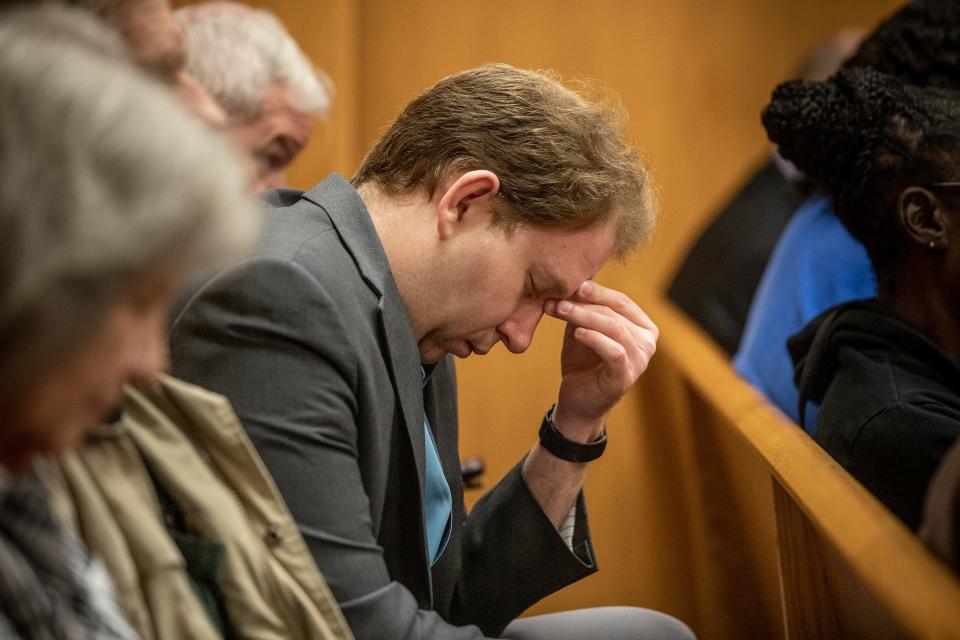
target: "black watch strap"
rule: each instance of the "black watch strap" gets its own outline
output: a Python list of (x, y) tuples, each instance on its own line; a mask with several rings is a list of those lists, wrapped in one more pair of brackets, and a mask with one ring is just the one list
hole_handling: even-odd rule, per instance
[(573, 462), (588, 462), (598, 459), (603, 453), (607, 443), (606, 431), (596, 441), (586, 444), (575, 442), (567, 439), (556, 428), (552, 421), (553, 407), (545, 415), (539, 431), (539, 440), (541, 445), (553, 455), (561, 459)]

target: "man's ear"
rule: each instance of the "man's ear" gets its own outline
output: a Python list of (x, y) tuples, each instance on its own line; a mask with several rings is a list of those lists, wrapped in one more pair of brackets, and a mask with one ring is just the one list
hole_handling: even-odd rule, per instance
[(449, 238), (457, 229), (466, 225), (487, 224), (492, 213), (492, 202), (498, 193), (500, 184), (497, 175), (488, 170), (473, 170), (464, 173), (455, 179), (447, 188), (440, 198), (437, 209), (438, 223), (438, 232), (442, 239)]
[(930, 248), (944, 247), (948, 244), (947, 229), (944, 217), (948, 214), (941, 199), (928, 189), (914, 186), (906, 189), (901, 193), (898, 203), (898, 216), (902, 227), (913, 240)]

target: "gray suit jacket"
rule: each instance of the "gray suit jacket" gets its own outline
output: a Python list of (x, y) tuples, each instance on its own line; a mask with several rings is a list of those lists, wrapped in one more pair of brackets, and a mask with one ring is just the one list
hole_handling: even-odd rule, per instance
[[(265, 236), (257, 255), (204, 283), (176, 316), (170, 336), (174, 375), (227, 396), (277, 483), (357, 639), (474, 638), (499, 634), (509, 621), (542, 597), (596, 570), (581, 495), (572, 554), (527, 489), (517, 465), (466, 517), (459, 466), (454, 368), (449, 357), (440, 364), (422, 390), (418, 346), (374, 226), (358, 194), (345, 179), (335, 173), (307, 193), (286, 190), (269, 192)], [(453, 532), (446, 550), (431, 570), (427, 554), (421, 500), (424, 484), (424, 413), (429, 419), (454, 503)]]

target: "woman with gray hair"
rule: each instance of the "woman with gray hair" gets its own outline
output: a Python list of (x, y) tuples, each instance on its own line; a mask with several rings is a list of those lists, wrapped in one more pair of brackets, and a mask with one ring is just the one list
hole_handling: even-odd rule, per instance
[(10, 12), (0, 20), (0, 314), (0, 566), (0, 637), (45, 638), (122, 638), (134, 636), (113, 603), (108, 576), (54, 516), (41, 483), (45, 456), (57, 456), (78, 444), (88, 431), (118, 404), (125, 382), (152, 378), (166, 367), (165, 323), (172, 294), (192, 269), (213, 266), (243, 250), (258, 232), (258, 214), (245, 194), (245, 177), (225, 142), (181, 108), (170, 92), (142, 76), (114, 52), (123, 50), (112, 34), (90, 17), (63, 7)]

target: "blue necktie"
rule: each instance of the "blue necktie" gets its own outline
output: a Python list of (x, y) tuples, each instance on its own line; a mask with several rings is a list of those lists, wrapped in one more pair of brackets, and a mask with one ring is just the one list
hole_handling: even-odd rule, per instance
[[(452, 495), (444, 475), (436, 445), (428, 419), (424, 415), (425, 467), (425, 487), (423, 499), (423, 509), (428, 549), (430, 556), (431, 566), (435, 563), (445, 547), (450, 535), (452, 520)], [(426, 372), (421, 370), (424, 386), (427, 379)]]

